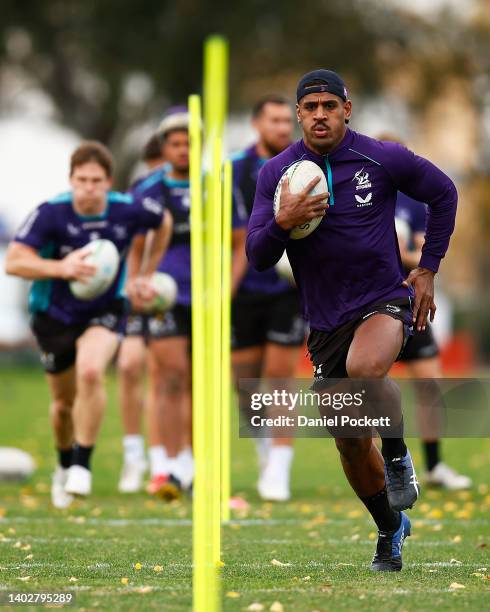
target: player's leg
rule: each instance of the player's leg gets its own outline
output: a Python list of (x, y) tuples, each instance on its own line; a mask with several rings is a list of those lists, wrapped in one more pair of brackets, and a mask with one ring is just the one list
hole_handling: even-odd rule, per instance
[[(141, 489), (147, 466), (144, 453), (144, 440), (141, 430), (141, 421), (144, 404), (144, 379), (146, 359), (146, 349), (142, 329), (140, 334), (130, 334), (125, 337), (120, 347), (117, 364), (119, 401), (124, 435), (123, 439), (124, 461), (118, 488), (120, 492), (127, 493), (137, 492)], [(128, 324), (125, 329), (128, 331)], [(144, 318), (140, 317), (141, 322)]]
[(51, 496), (53, 505), (59, 508), (66, 508), (73, 499), (64, 489), (71, 464), (74, 438), (73, 421), (72, 413), (76, 389), (74, 364), (76, 357), (76, 342), (78, 337), (83, 330), (81, 326), (67, 326), (43, 313), (37, 313), (32, 317), (31, 326), (41, 351), (41, 361), (45, 371), (51, 395), (50, 413), (58, 456), (58, 464), (52, 476)]
[(106, 369), (116, 352), (119, 340), (118, 335), (105, 327), (97, 326), (89, 327), (77, 340), (76, 375), (76, 381), (77, 389), (73, 411), (75, 442), (72, 463), (66, 486), (67, 492), (86, 496), (91, 490), (91, 484), (90, 459), (102, 421), (107, 399), (104, 377)]
[[(407, 516), (398, 509), (412, 505), (418, 494), (418, 490), (409, 477), (408, 482), (405, 475), (409, 470), (408, 461), (409, 455), (401, 435), (387, 444), (383, 438), (384, 451), (382, 456), (371, 438), (336, 439), (336, 443), (340, 451), (343, 468), (350, 483), (370, 513), (378, 527), (379, 533), (377, 549), (371, 568), (376, 571), (396, 571), (401, 569), (401, 547), (405, 538), (410, 532), (410, 523)], [(379, 397), (372, 398), (373, 401), (388, 402), (399, 402), (399, 392), (385, 376), (400, 352), (403, 342), (403, 322), (383, 314), (378, 314), (370, 317), (357, 328), (347, 356), (346, 365), (347, 372), (350, 378), (378, 379), (380, 383), (377, 390)], [(401, 457), (393, 463), (392, 459), (393, 453), (398, 453)], [(389, 501), (389, 492), (395, 503)], [(398, 552), (393, 553), (398, 546)]]
[[(415, 383), (417, 405), (418, 421), (429, 425), (428, 429), (432, 430), (424, 434), (424, 427), (422, 427), (423, 445), (426, 467), (425, 479), (428, 484), (439, 486), (452, 490), (466, 489), (471, 487), (472, 481), (468, 476), (460, 474), (442, 461), (441, 452), (441, 442), (438, 436), (433, 434), (437, 431), (442, 415), (443, 407), (441, 403), (442, 399), (437, 384), (428, 389), (427, 384)], [(440, 359), (437, 355), (432, 357), (412, 359), (407, 362), (408, 371), (411, 378), (415, 380), (422, 379), (434, 380), (442, 377)]]
[(54, 506), (58, 508), (67, 508), (74, 498), (64, 490), (69, 469), (71, 465), (74, 439), (72, 413), (76, 387), (75, 382), (75, 370), (72, 365), (67, 370), (54, 374), (47, 373), (46, 376), (51, 395), (50, 413), (58, 456), (58, 464), (52, 476), (51, 499)]
[[(258, 437), (256, 430), (252, 429), (250, 423), (254, 412), (251, 408), (251, 394), (258, 389), (262, 372), (266, 334), (267, 317), (264, 313), (263, 298), (260, 294), (243, 292), (239, 291), (232, 303), (231, 322), (232, 350), (231, 358), (233, 379), (238, 399), (240, 425), (254, 436), (259, 470), (259, 478), (266, 465), (271, 441), (262, 429)], [(240, 384), (240, 380), (248, 379), (246, 391)]]
[[(150, 469), (152, 478), (149, 488), (149, 492), (169, 497), (177, 495), (181, 476), (178, 456), (182, 449), (183, 438), (189, 439), (191, 434), (183, 432), (184, 422), (189, 427), (189, 419), (186, 415), (189, 409), (191, 385), (190, 339), (181, 328), (183, 323), (182, 308), (177, 308), (165, 314), (160, 331), (154, 320), (150, 325), (149, 362), (149, 386), (148, 417), (150, 456)], [(160, 457), (155, 451), (161, 449), (166, 451)]]
[[(290, 474), (294, 451), (293, 446), (293, 437), (285, 437), (281, 434), (272, 430), (271, 443), (265, 468), (261, 474), (258, 485), (259, 493), (263, 499), (275, 501), (287, 501), (290, 497)], [(300, 349), (296, 346), (287, 346), (268, 342), (265, 347), (262, 371), (262, 376), (266, 379), (282, 379), (286, 381), (294, 377), (298, 362)]]

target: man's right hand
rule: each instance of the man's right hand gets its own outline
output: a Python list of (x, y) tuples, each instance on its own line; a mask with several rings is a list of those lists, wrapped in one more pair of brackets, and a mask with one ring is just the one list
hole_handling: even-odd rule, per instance
[(90, 252), (82, 248), (73, 251), (67, 255), (59, 262), (60, 266), (60, 277), (65, 280), (69, 281), (74, 280), (82, 282), (86, 281), (88, 277), (93, 276), (96, 271), (96, 267), (85, 262), (84, 260)]
[(319, 216), (324, 216), (329, 205), (324, 202), (329, 196), (328, 192), (316, 195), (308, 195), (315, 185), (320, 181), (320, 177), (316, 177), (310, 181), (306, 187), (298, 194), (291, 193), (289, 186), (289, 178), (285, 177), (282, 184), (279, 209), (276, 214), (276, 221), (279, 226), (286, 230), (290, 230), (297, 226), (301, 226)]

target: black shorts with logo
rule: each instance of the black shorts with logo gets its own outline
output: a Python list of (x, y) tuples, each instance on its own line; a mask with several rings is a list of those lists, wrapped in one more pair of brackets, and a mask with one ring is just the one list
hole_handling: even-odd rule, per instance
[(45, 371), (51, 374), (57, 374), (62, 372), (74, 365), (76, 358), (76, 344), (79, 337), (90, 327), (101, 326), (111, 331), (123, 335), (126, 305), (124, 300), (116, 300), (108, 311), (94, 317), (85, 323), (68, 325), (42, 312), (35, 312), (30, 320), (30, 325), (41, 351), (41, 362)]
[(131, 313), (127, 318), (125, 328), (125, 336), (130, 337), (141, 336), (146, 343), (152, 340), (175, 337), (186, 337), (191, 338), (192, 334), (192, 311), (191, 306), (177, 304), (174, 308), (162, 313), (148, 315), (139, 313)]
[(385, 314), (403, 322), (404, 334), (403, 344), (397, 359), (399, 359), (407, 342), (413, 331), (412, 318), (412, 307), (410, 298), (402, 298), (367, 306), (356, 318), (342, 325), (331, 332), (325, 332), (313, 329), (308, 336), (308, 348), (313, 365), (315, 382), (314, 386), (322, 380), (330, 378), (347, 378), (346, 361), (350, 345), (353, 339), (355, 331), (366, 319), (375, 314)]
[(243, 291), (239, 291), (232, 303), (232, 331), (232, 350), (236, 350), (256, 346), (261, 346), (268, 342), (290, 347), (302, 346), (306, 331), (306, 325), (301, 313), (301, 308), (299, 292), (295, 289), (276, 294), (268, 294)]
[(408, 340), (399, 360), (402, 362), (408, 362), (435, 357), (439, 354), (439, 349), (431, 328), (430, 324), (428, 323), (425, 330), (421, 331), (414, 330), (413, 335)]

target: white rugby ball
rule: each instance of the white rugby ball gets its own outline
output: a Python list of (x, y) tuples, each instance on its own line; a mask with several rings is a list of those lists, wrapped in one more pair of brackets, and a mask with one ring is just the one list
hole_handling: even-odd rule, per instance
[(77, 299), (87, 301), (95, 298), (107, 291), (115, 279), (119, 266), (119, 253), (114, 243), (109, 240), (103, 239), (98, 239), (89, 243), (82, 249), (89, 253), (84, 260), (87, 264), (95, 266), (96, 271), (93, 276), (87, 277), (86, 282), (76, 281), (70, 281), (70, 288), (72, 292)]
[(0, 481), (9, 480), (23, 480), (31, 476), (35, 469), (35, 463), (32, 457), (28, 453), (17, 448), (9, 447), (0, 447)]
[(402, 241), (404, 244), (408, 244), (410, 240), (411, 234), (411, 229), (407, 221), (399, 217), (395, 217), (395, 227), (398, 240)]
[[(291, 193), (295, 194), (301, 192), (308, 184), (311, 180), (320, 176), (320, 180), (309, 193), (309, 195), (317, 195), (328, 191), (327, 181), (323, 172), (317, 164), (308, 160), (303, 160), (294, 163), (288, 168), (282, 176), (276, 188), (274, 199), (274, 211), (277, 216), (280, 205), (280, 200), (282, 185), (285, 178), (289, 177), (289, 186)], [(318, 226), (323, 218), (321, 215), (302, 225), (294, 227), (289, 234), (292, 239), (300, 239), (304, 238), (313, 232)]]
[(280, 277), (290, 283), (294, 286), (296, 285), (292, 269), (286, 251), (285, 251), (280, 259), (277, 263), (275, 267), (277, 272)]
[(168, 274), (160, 272), (154, 272), (151, 278), (151, 284), (157, 294), (154, 298), (145, 305), (144, 312), (163, 312), (173, 307), (176, 301), (178, 290), (177, 285), (173, 277)]

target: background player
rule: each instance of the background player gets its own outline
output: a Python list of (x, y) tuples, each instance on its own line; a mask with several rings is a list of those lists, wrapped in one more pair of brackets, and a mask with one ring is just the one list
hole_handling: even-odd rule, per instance
[[(425, 239), (427, 208), (425, 204), (417, 201), (399, 192), (397, 198), (395, 214), (396, 218), (406, 223), (410, 229), (411, 234), (408, 240), (399, 232), (398, 239), (402, 262), (407, 276), (420, 259)], [(437, 379), (442, 377), (442, 370), (438, 347), (429, 322), (423, 331), (414, 331), (414, 335), (409, 339), (400, 359), (407, 365), (409, 376), (414, 379)], [(441, 442), (438, 438), (423, 439), (423, 446), (426, 469), (425, 479), (428, 484), (439, 486), (452, 490), (465, 489), (471, 487), (471, 479), (467, 476), (458, 473), (441, 460)], [(424, 411), (424, 394), (419, 393), (417, 398), (419, 405), (419, 410)]]
[[(92, 480), (90, 459), (101, 423), (106, 401), (104, 373), (116, 351), (125, 311), (125, 300), (122, 294), (124, 279), (124, 260), (134, 234), (143, 227), (156, 229), (149, 255), (161, 254), (166, 229), (162, 222), (163, 207), (148, 206), (131, 196), (110, 191), (113, 168), (112, 156), (104, 146), (96, 142), (85, 142), (74, 151), (70, 164), (71, 191), (38, 206), (21, 226), (9, 248), (6, 263), (7, 273), (34, 280), (30, 296), (30, 309), (33, 314), (31, 326), (42, 352), (41, 357), (52, 396), (51, 413), (59, 463), (53, 475), (52, 500), (56, 507), (65, 507), (71, 502), (73, 494), (86, 495), (91, 492)], [(94, 273), (94, 268), (84, 262), (85, 252), (81, 247), (98, 238), (109, 239), (115, 244), (121, 257), (120, 269), (112, 285), (104, 294), (90, 301), (78, 301), (70, 292), (68, 281), (84, 279)], [(134, 298), (151, 298), (146, 281), (136, 280), (129, 289)]]
[[(286, 248), (301, 294), (311, 329), (308, 342), (318, 390), (329, 384), (331, 378), (377, 379), (374, 389), (382, 392), (379, 399), (396, 406), (399, 401), (399, 390), (385, 377), (402, 349), (412, 323), (420, 330), (425, 328), (428, 315), (434, 317), (433, 279), (445, 254), (454, 225), (457, 197), (453, 182), (432, 164), (396, 143), (382, 143), (347, 129), (352, 107), (343, 80), (333, 71), (315, 70), (301, 78), (297, 90), (297, 118), (303, 129), (303, 138), (267, 163), (261, 171), (247, 237), (247, 254), (254, 268), (263, 270), (277, 263)], [(414, 468), (400, 428), (397, 437), (382, 436), (381, 454), (370, 436), (350, 438), (337, 434), (336, 442), (347, 479), (376, 522), (379, 532), (377, 548), (371, 567), (376, 571), (396, 571), (402, 568), (401, 550), (404, 540), (410, 533), (410, 521), (402, 510), (412, 506), (420, 494)], [(430, 211), (426, 240), (418, 267), (404, 280), (394, 226), (395, 201), (398, 190), (429, 203)], [(325, 194), (310, 197), (309, 192), (319, 179), (314, 179), (300, 194), (292, 194), (285, 179), (281, 192), (279, 212), (274, 216), (274, 194), (285, 167), (300, 159), (311, 160), (323, 169), (328, 185), (330, 210), (326, 213)], [(326, 217), (311, 235), (301, 240), (289, 240), (290, 229), (319, 216)], [(415, 303), (412, 311), (410, 284), (414, 287)]]
[[(299, 351), (305, 339), (305, 325), (301, 312), (299, 293), (289, 281), (282, 279), (274, 268), (259, 273), (247, 264), (245, 250), (246, 226), (252, 210), (258, 174), (265, 162), (287, 148), (291, 143), (293, 131), (293, 114), (288, 100), (279, 96), (267, 96), (256, 102), (252, 112), (252, 124), (258, 134), (258, 141), (234, 157), (233, 166), (234, 200), (235, 214), (243, 228), (234, 232), (237, 255), (234, 259), (232, 284), (234, 296), (232, 304), (232, 364), (236, 384), (240, 378), (290, 378), (294, 376), (298, 361)], [(261, 497), (268, 500), (283, 501), (290, 498), (290, 471), (293, 455), (292, 438), (256, 438), (260, 471), (258, 490)], [(250, 410), (249, 395), (240, 397), (240, 411), (247, 416)]]
[[(398, 241), (402, 263), (406, 276), (417, 266), (421, 256), (425, 238), (427, 219), (427, 206), (422, 202), (417, 201), (398, 191), (396, 203), (395, 215), (398, 222), (405, 224), (409, 231), (407, 236), (403, 231), (397, 232)], [(429, 322), (424, 331), (415, 330), (413, 336), (409, 340), (399, 360), (407, 365), (409, 376), (414, 379), (437, 379), (443, 377), (438, 345)], [(425, 479), (428, 484), (439, 486), (452, 490), (465, 489), (471, 487), (471, 478), (458, 473), (452, 468), (443, 462), (441, 458), (441, 443), (437, 438), (423, 439), (423, 446), (426, 469)], [(378, 140), (402, 143), (400, 140), (390, 134), (381, 134)], [(424, 411), (423, 401), (425, 395), (418, 393), (419, 410)], [(416, 391), (420, 388), (416, 384)]]
[[(123, 493), (133, 493), (139, 491), (143, 485), (143, 481), (147, 468), (147, 462), (145, 457), (144, 438), (141, 432), (141, 423), (144, 405), (145, 389), (145, 382), (146, 348), (144, 330), (146, 320), (144, 315), (130, 315), (126, 323), (125, 336), (121, 344), (117, 360), (119, 402), (124, 434), (122, 442), (123, 446), (124, 461), (118, 486), (119, 491)], [(146, 143), (142, 153), (142, 158), (145, 163), (147, 174), (160, 168), (164, 165), (165, 161), (162, 151), (162, 143), (160, 134), (153, 134)], [(140, 235), (135, 238), (135, 247), (138, 251), (138, 259), (144, 258), (144, 238)], [(132, 186), (133, 190), (147, 178), (143, 177)]]

